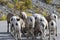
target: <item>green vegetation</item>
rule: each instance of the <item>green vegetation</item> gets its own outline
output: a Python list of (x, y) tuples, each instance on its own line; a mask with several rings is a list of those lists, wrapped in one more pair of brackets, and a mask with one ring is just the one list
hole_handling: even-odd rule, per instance
[(46, 10), (45, 12), (42, 12), (43, 17), (44, 16), (47, 16)]
[(57, 11), (60, 12), (60, 8), (57, 8)]
[(8, 3), (7, 6), (12, 9), (13, 7), (14, 9), (14, 5), (10, 3)]
[(24, 10), (32, 8), (32, 5), (31, 0), (19, 0), (21, 1), (17, 0), (15, 0), (13, 1), (14, 7), (14, 9), (17, 10), (24, 11)]
[(6, 20), (6, 16), (4, 14), (1, 19), (2, 20)]
[(48, 4), (51, 4), (53, 0), (46, 0), (47, 5)]
[(42, 15), (44, 16), (48, 16), (48, 12), (47, 9), (43, 8)]
[(8, 1), (9, 0), (0, 0), (0, 3), (3, 5), (7, 5)]
[(31, 16), (33, 14), (26, 12), (27, 16)]
[[(0, 0), (0, 3), (7, 6), (9, 8), (13, 10), (14, 11), (18, 10), (18, 11), (22, 12), (20, 11), (25, 11), (28, 16), (31, 16), (33, 14), (26, 12), (27, 8), (28, 10), (32, 10), (36, 13), (39, 13), (43, 15), (43, 16), (47, 16), (47, 11), (44, 11), (46, 10), (40, 7), (41, 8), (36, 7), (38, 6), (32, 5), (32, 0), (13, 0), (13, 2), (9, 2), (9, 0)], [(1, 20), (6, 20), (6, 16), (4, 14), (0, 19)], [(46, 3), (50, 4), (51, 2), (52, 4), (52, 0), (46, 0)], [(0, 14), (1, 14), (1, 13), (0, 12)]]
[(6, 15), (2, 16), (1, 15), (0, 21), (2, 21), (6, 20)]
[(13, 7), (14, 9), (14, 5), (12, 3), (8, 3), (7, 6), (12, 9)]
[(0, 12), (0, 22), (2, 20), (6, 20), (6, 18), (7, 16), (2, 13), (4, 12)]
[[(17, 1), (19, 0), (14, 0), (12, 5), (12, 3), (9, 3), (8, 6), (10, 8), (14, 8), (14, 11), (18, 10), (21, 11), (26, 11), (26, 9), (30, 9), (34, 10), (34, 12), (38, 13), (42, 13), (40, 11), (42, 10), (36, 6), (32, 5), (32, 1), (31, 3), (32, 0), (23, 0)], [(46, 16), (47, 13), (43, 10), (45, 9), (43, 9), (42, 15)], [(26, 14), (29, 16), (32, 14), (28, 13)], [(49, 0), (49, 1), (50, 1), (51, 0)]]

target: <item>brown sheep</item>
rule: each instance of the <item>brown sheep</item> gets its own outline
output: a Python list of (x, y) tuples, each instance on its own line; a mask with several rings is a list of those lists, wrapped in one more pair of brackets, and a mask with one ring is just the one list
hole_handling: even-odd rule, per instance
[(49, 23), (51, 19), (50, 16), (50, 15), (49, 15), (44, 18), (46, 18)]
[(8, 13), (7, 18), (7, 31), (9, 34), (9, 28), (10, 18), (15, 14), (9, 13)]

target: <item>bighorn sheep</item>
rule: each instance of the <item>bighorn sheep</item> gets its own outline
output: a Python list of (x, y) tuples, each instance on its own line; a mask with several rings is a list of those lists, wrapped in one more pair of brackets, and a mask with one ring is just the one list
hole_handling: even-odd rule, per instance
[[(35, 21), (35, 28), (34, 29), (35, 32), (34, 33), (35, 33), (35, 35), (38, 34), (40, 32), (42, 34), (43, 31), (41, 31), (42, 29), (41, 28), (44, 28), (45, 31), (48, 26), (48, 23), (47, 20), (45, 19), (45, 17), (40, 14), (33, 14), (34, 17), (34, 16), (36, 21)], [(42, 25), (44, 25), (44, 27)], [(42, 24), (42, 25), (39, 24)], [(41, 26), (42, 26), (42, 27)], [(45, 33), (45, 32), (44, 33)], [(43, 35), (44, 35), (44, 34)]]
[(53, 34), (53, 38), (54, 40), (57, 32), (57, 30), (56, 32), (57, 28), (57, 25), (55, 21), (53, 20), (52, 19), (49, 23), (49, 27), (50, 35)]
[(13, 35), (14, 34), (16, 34), (12, 36), (15, 36), (16, 40), (21, 39), (22, 31), (21, 31), (24, 27), (25, 29), (25, 24), (23, 20), (17, 16), (13, 16), (10, 18), (11, 28), (11, 32), (14, 31)]
[(7, 31), (9, 34), (9, 28), (10, 18), (14, 15), (12, 13), (8, 13), (7, 18)]
[[(45, 18), (47, 19), (48, 23), (52, 20), (54, 20), (56, 23), (57, 25), (58, 16), (55, 14), (51, 14), (46, 17)], [(56, 31), (57, 31), (57, 27), (56, 26)], [(56, 32), (56, 37), (57, 35), (57, 34)]]
[(28, 18), (27, 16), (26, 28), (28, 29), (27, 32), (28, 34), (32, 34), (34, 37), (34, 32), (35, 22), (35, 18), (33, 16), (29, 16)]

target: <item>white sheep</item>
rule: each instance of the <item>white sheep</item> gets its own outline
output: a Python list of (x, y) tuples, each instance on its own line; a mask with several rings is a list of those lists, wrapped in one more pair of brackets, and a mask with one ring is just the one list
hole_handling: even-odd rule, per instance
[(33, 31), (34, 33), (35, 22), (35, 18), (33, 16), (29, 16), (28, 15), (26, 24), (27, 32), (29, 35), (27, 35), (28, 37), (31, 33), (33, 37), (34, 35)]
[(46, 26), (48, 29), (48, 22), (46, 18), (40, 14), (33, 14), (33, 15), (35, 18), (36, 22), (43, 21), (45, 22), (47, 26)]
[[(46, 17), (45, 18), (47, 19), (48, 23), (52, 20), (54, 20), (56, 23), (57, 25), (58, 17), (56, 14), (51, 14)], [(56, 31), (56, 37), (57, 35), (57, 30)], [(57, 29), (57, 27), (55, 28)]]
[[(50, 16), (52, 20), (54, 20), (56, 23), (57, 25), (58, 17), (56, 14), (51, 14), (51, 16)], [(57, 35), (57, 26), (56, 28), (56, 37)]]
[(42, 33), (41, 38), (44, 40), (45, 40), (45, 39), (47, 33), (46, 26), (47, 26), (45, 22), (40, 22), (40, 29)]
[(50, 18), (56, 22), (57, 22), (58, 18), (59, 17), (55, 14), (51, 14)]
[(40, 21), (41, 21), (45, 22), (46, 26), (46, 29), (48, 29), (48, 23), (47, 19), (43, 16), (41, 14)]
[[(35, 22), (34, 34), (37, 35), (39, 33), (40, 33), (45, 36), (47, 34), (45, 32), (46, 28), (48, 28), (48, 23), (44, 16), (43, 16), (40, 14), (33, 14), (33, 18), (34, 16), (36, 21)], [(42, 28), (43, 29), (45, 30), (43, 32)], [(45, 27), (43, 27), (43, 26), (44, 26)], [(43, 38), (43, 37), (42, 36), (42, 38)]]
[(56, 32), (57, 29), (57, 25), (55, 21), (53, 20), (52, 19), (49, 23), (49, 28), (50, 36), (52, 32), (53, 34), (53, 40), (56, 35), (57, 30)]
[(27, 14), (25, 12), (21, 12), (20, 17), (25, 21), (27, 18)]
[[(16, 40), (21, 39), (22, 31), (21, 33), (21, 28), (24, 28), (25, 27), (25, 23), (23, 23), (23, 20), (17, 16), (12, 16), (14, 17), (11, 17), (10, 21), (11, 25), (11, 29), (14, 30), (14, 35), (15, 33), (14, 37), (15, 35)], [(12, 23), (14, 26), (12, 28)], [(15, 29), (12, 29), (13, 28)]]
[(45, 38), (46, 34), (46, 24), (43, 20), (42, 22), (40, 21), (34, 29), (34, 35), (36, 36), (40, 36), (43, 40)]

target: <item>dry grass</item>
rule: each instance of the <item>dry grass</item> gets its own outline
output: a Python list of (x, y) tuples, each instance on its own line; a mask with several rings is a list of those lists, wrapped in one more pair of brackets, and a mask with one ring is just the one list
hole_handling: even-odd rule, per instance
[(60, 8), (56, 8), (58, 9), (56, 10), (60, 12)]
[(27, 14), (26, 12), (27, 16), (31, 16), (32, 14), (27, 12)]

